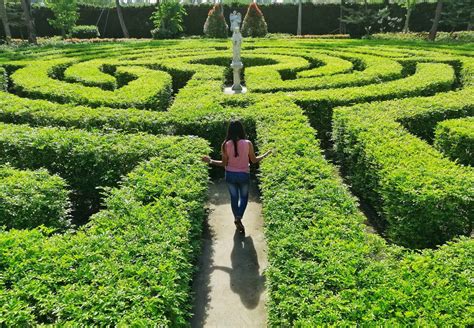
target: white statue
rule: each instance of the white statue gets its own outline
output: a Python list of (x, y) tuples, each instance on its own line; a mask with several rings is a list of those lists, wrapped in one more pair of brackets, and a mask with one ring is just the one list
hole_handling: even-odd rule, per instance
[(232, 35), (233, 51), (233, 63), (237, 63), (241, 62), (241, 52), (242, 36), (240, 32), (239, 27), (236, 27), (234, 30), (233, 37)]
[(230, 14), (230, 20), (231, 24), (230, 29), (233, 33), (235, 30), (235, 28), (239, 28), (240, 30), (240, 25), (242, 21), (242, 18), (241, 13), (240, 13), (235, 10)]

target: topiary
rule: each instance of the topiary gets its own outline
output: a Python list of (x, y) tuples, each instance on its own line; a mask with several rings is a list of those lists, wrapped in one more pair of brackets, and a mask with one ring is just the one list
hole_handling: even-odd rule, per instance
[(216, 38), (226, 38), (228, 35), (228, 26), (225, 20), (223, 13), (223, 8), (221, 4), (217, 2), (214, 7), (209, 10), (208, 16), (204, 25), (204, 33), (207, 37)]
[(243, 21), (242, 30), (242, 35), (246, 37), (264, 37), (268, 32), (267, 25), (264, 18), (263, 14), (259, 8), (256, 3), (251, 3), (248, 8), (247, 12)]

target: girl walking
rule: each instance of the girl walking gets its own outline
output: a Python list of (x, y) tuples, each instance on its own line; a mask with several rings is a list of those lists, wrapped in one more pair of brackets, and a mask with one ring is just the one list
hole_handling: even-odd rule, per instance
[(252, 142), (248, 140), (242, 123), (238, 120), (231, 120), (228, 126), (227, 135), (221, 147), (222, 160), (214, 160), (207, 156), (202, 157), (203, 161), (212, 165), (221, 166), (225, 167), (225, 180), (227, 184), (231, 199), (231, 206), (234, 217), (234, 222), (240, 233), (245, 233), (245, 229), (241, 221), (243, 217), (248, 202), (249, 184), (250, 180), (249, 161), (255, 164), (259, 162), (269, 155), (271, 150), (260, 156), (256, 156)]

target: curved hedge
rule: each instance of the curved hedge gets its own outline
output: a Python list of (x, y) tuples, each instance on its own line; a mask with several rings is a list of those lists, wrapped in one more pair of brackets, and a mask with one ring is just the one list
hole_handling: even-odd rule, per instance
[(47, 99), (62, 102), (69, 102), (89, 105), (94, 107), (101, 106), (124, 108), (133, 107), (157, 110), (164, 110), (168, 106), (171, 95), (171, 77), (167, 73), (136, 66), (118, 67), (115, 72), (117, 79), (130, 81), (124, 86), (114, 91), (103, 90), (99, 88), (66, 83), (51, 77), (53, 75), (60, 75), (62, 70), (72, 63), (64, 60), (54, 60), (29, 65), (16, 71), (11, 77), (15, 89), (18, 93), (36, 98)]
[(65, 181), (58, 176), (52, 176), (46, 170), (28, 171), (14, 169), (10, 166), (0, 166), (0, 226), (4, 226), (7, 229), (30, 229), (42, 225), (53, 228), (66, 228), (69, 224), (69, 219), (70, 203), (68, 197), (69, 192)]
[[(64, 325), (143, 325), (188, 326), (191, 313), (190, 281), (192, 276), (192, 260), (200, 248), (197, 242), (204, 213), (205, 169), (199, 158), (209, 150), (202, 140), (192, 137), (178, 138), (135, 135), (142, 130), (153, 134), (196, 135), (207, 139), (217, 153), (230, 117), (241, 117), (260, 151), (275, 150), (260, 166), (259, 176), (270, 264), (267, 271), (269, 326), (374, 325), (401, 326), (473, 326), (471, 269), (474, 257), (474, 244), (471, 238), (458, 236), (436, 249), (413, 250), (389, 243), (376, 234), (368, 234), (364, 216), (333, 165), (324, 158), (316, 133), (324, 136), (331, 131), (333, 107), (351, 106), (334, 110), (334, 142), (349, 176), (369, 177), (358, 181), (361, 187), (375, 186), (366, 194), (383, 200), (374, 204), (383, 214), (393, 216), (391, 234), (404, 243), (425, 243), (397, 220), (428, 235), (433, 228), (441, 230), (444, 241), (467, 230), (472, 221), (472, 169), (451, 162), (420, 138), (433, 139), (435, 124), (448, 118), (473, 116), (469, 46), (458, 47), (438, 45), (391, 44), (363, 41), (267, 39), (245, 41), (244, 57), (247, 61), (245, 79), (251, 92), (232, 97), (221, 93), (230, 51), (227, 41), (191, 40), (68, 46), (61, 49), (26, 50), (15, 53), (18, 62), (11, 63), (12, 54), (0, 55), (0, 62), (8, 67), (31, 64), (38, 58), (71, 63), (54, 71), (61, 80), (62, 68), (91, 64), (91, 80), (105, 68), (100, 62), (112, 64), (121, 59), (119, 67), (144, 67), (169, 73), (176, 96), (166, 112), (145, 111), (133, 108), (119, 110), (106, 106), (94, 107), (28, 98), (28, 94), (0, 92), (0, 120), (8, 123), (82, 128), (91, 132), (53, 128), (17, 128), (25, 145), (39, 145), (35, 152), (54, 155), (76, 135), (91, 139), (69, 149), (92, 149), (91, 161), (120, 174), (115, 175), (102, 210), (74, 235), (50, 236), (48, 230), (12, 231), (0, 233), (0, 248), (19, 262), (0, 262), (0, 324), (13, 325), (55, 324)], [(299, 79), (299, 73), (323, 67), (315, 60), (322, 54), (352, 63), (352, 73)], [(252, 92), (250, 81), (264, 80), (265, 70), (270, 71), (282, 93)], [(60, 136), (61, 142), (51, 138), (53, 146), (34, 143), (35, 138), (23, 138), (22, 129)], [(290, 88), (301, 79), (335, 89), (318, 90), (318, 86)], [(5, 143), (11, 151), (8, 158), (18, 158), (12, 152), (24, 149), (13, 138)], [(122, 169), (129, 162), (119, 150), (133, 154), (129, 169)], [(116, 182), (127, 172), (131, 172), (118, 186)], [(429, 205), (424, 216), (414, 215)], [(440, 243), (435, 238), (429, 240), (430, 246)], [(80, 87), (80, 83), (57, 82)]]
[(456, 160), (460, 163), (466, 165), (474, 166), (474, 117), (469, 118), (449, 120), (438, 124), (435, 133), (435, 147), (453, 160)]

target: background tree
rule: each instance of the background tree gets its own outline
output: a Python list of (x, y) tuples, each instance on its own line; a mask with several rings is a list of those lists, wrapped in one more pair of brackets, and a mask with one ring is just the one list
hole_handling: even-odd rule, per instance
[(124, 20), (122, 9), (121, 5), (120, 0), (115, 0), (115, 3), (118, 16), (120, 24), (124, 38), (129, 38), (129, 33)]
[(223, 13), (223, 9), (221, 4), (217, 2), (214, 7), (210, 9), (209, 13), (204, 25), (204, 33), (207, 37), (216, 38), (224, 38), (228, 36), (228, 26), (225, 20)]
[(28, 39), (29, 43), (36, 44), (37, 44), (36, 30), (35, 25), (33, 19), (31, 15), (31, 0), (21, 0), (21, 5), (23, 12), (23, 16), (28, 32)]
[(264, 37), (268, 33), (267, 24), (265, 21), (263, 14), (256, 3), (251, 3), (248, 8), (247, 12), (244, 18), (242, 26), (242, 35), (246, 37)]
[(76, 24), (79, 17), (77, 1), (75, 0), (47, 0), (46, 5), (51, 9), (54, 14), (54, 19), (48, 19), (48, 22), (55, 28), (60, 29), (63, 37), (65, 37), (66, 33), (70, 33), (72, 29)]
[(0, 18), (2, 21), (5, 33), (5, 35), (6, 43), (9, 44), (11, 43), (11, 34), (10, 27), (8, 19), (7, 9), (5, 4), (5, 0), (0, 0)]
[(457, 28), (466, 28), (469, 30), (472, 26), (472, 22), (474, 14), (474, 0), (458, 0), (454, 1), (446, 2), (443, 12), (441, 14), (441, 22), (450, 27), (452, 32)]
[(187, 14), (184, 8), (177, 0), (161, 0), (152, 16), (152, 20), (156, 28), (152, 32), (153, 37), (161, 39), (164, 38), (175, 38), (182, 34), (184, 30), (183, 23), (183, 17)]
[(418, 1), (416, 0), (403, 0), (399, 1), (400, 6), (406, 9), (405, 21), (403, 31), (404, 33), (408, 33), (409, 31), (409, 25), (411, 14), (416, 5)]
[(442, 0), (438, 0), (437, 3), (434, 20), (433, 19), (433, 24), (429, 34), (429, 40), (434, 41), (436, 38), (439, 23), (441, 16), (443, 6), (443, 2)]
[(388, 25), (390, 26), (396, 23), (398, 19), (390, 17), (390, 12), (388, 6), (381, 9), (377, 9), (370, 7), (367, 0), (364, 0), (364, 4), (357, 4), (352, 7), (343, 7), (344, 16), (340, 20), (348, 25), (347, 28), (351, 37), (361, 37), (364, 35), (368, 36), (374, 32), (374, 26), (378, 24), (382, 26), (384, 21), (388, 21)]

